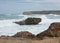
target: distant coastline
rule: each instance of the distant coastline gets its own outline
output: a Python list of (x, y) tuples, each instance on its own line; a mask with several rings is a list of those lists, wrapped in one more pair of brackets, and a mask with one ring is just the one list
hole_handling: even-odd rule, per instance
[(22, 13), (25, 14), (59, 14), (60, 16), (60, 10), (48, 10), (50, 11), (47, 10), (45, 11), (26, 11)]

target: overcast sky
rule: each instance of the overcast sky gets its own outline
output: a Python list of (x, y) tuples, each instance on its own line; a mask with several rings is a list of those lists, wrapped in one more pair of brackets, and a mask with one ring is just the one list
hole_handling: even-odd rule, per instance
[(21, 13), (25, 11), (31, 11), (31, 10), (35, 11), (38, 10), (36, 11), (40, 10), (38, 11), (43, 10), (60, 10), (60, 0), (0, 0), (0, 13)]

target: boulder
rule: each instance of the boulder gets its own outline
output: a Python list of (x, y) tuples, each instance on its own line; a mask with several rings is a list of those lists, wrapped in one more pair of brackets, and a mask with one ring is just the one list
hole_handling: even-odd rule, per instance
[(37, 38), (42, 39), (49, 37), (60, 37), (60, 22), (54, 22), (56, 23), (52, 23), (47, 30), (44, 31), (36, 35)]
[(40, 21), (41, 23), (41, 18), (27, 18), (27, 19), (22, 21), (16, 22), (14, 23), (21, 25), (35, 25), (39, 23)]
[(20, 32), (19, 32), (12, 36), (12, 37), (16, 37), (25, 38), (32, 39), (36, 36), (31, 33), (27, 31), (22, 32), (24, 31)]

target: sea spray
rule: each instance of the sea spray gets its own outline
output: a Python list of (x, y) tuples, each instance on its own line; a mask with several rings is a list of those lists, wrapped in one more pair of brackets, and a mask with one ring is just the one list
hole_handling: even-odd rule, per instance
[[(0, 20), (0, 35), (9, 35), (9, 36), (13, 35), (18, 32), (23, 31), (28, 31), (36, 35), (37, 34), (41, 32), (46, 30), (47, 28), (48, 30), (48, 26), (49, 27), (51, 23), (56, 22), (60, 22), (60, 19), (53, 19), (55, 18), (50, 19), (47, 17), (45, 17), (49, 15), (32, 15), (34, 16), (30, 15), (19, 15), (16, 17), (20, 17), (19, 19), (17, 18), (18, 19), (14, 18), (14, 15), (13, 18), (9, 19), (9, 16), (8, 19), (4, 19)], [(14, 23), (15, 21), (19, 21), (24, 20), (29, 17), (35, 17), (43, 19), (42, 20), (42, 22), (37, 25), (19, 25)], [(8, 15), (7, 14), (7, 16), (8, 16)], [(23, 17), (21, 17), (21, 16), (22, 16)], [(5, 18), (5, 17), (4, 16), (4, 18)]]

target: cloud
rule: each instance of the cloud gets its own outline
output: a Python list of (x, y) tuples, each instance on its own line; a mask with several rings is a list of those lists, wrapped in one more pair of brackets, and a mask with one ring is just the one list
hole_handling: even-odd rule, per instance
[(60, 9), (60, 0), (44, 0), (49, 3), (53, 3), (55, 7)]
[(58, 2), (59, 4), (60, 0), (47, 0), (45, 1), (50, 2), (57, 3)]
[(24, 0), (27, 2), (31, 2), (33, 0)]
[[(4, 13), (2, 12), (9, 12), (7, 11), (12, 12), (18, 12), (28, 10), (38, 10), (36, 11), (41, 10), (59, 10), (60, 8), (60, 1), (59, 0), (55, 1), (57, 0), (0, 0), (0, 12)], [(2, 10), (2, 11), (1, 12), (1, 10)]]
[[(42, 1), (42, 2), (53, 2), (54, 3), (54, 2), (60, 2), (60, 0), (23, 0), (23, 1), (26, 1), (26, 2), (41, 2)], [(22, 1), (22, 0), (21, 0)]]
[(0, 0), (1, 1), (9, 1), (13, 2), (11, 1), (16, 2), (14, 1), (23, 2), (31, 2), (36, 3), (47, 2), (56, 3), (60, 3), (60, 0)]

